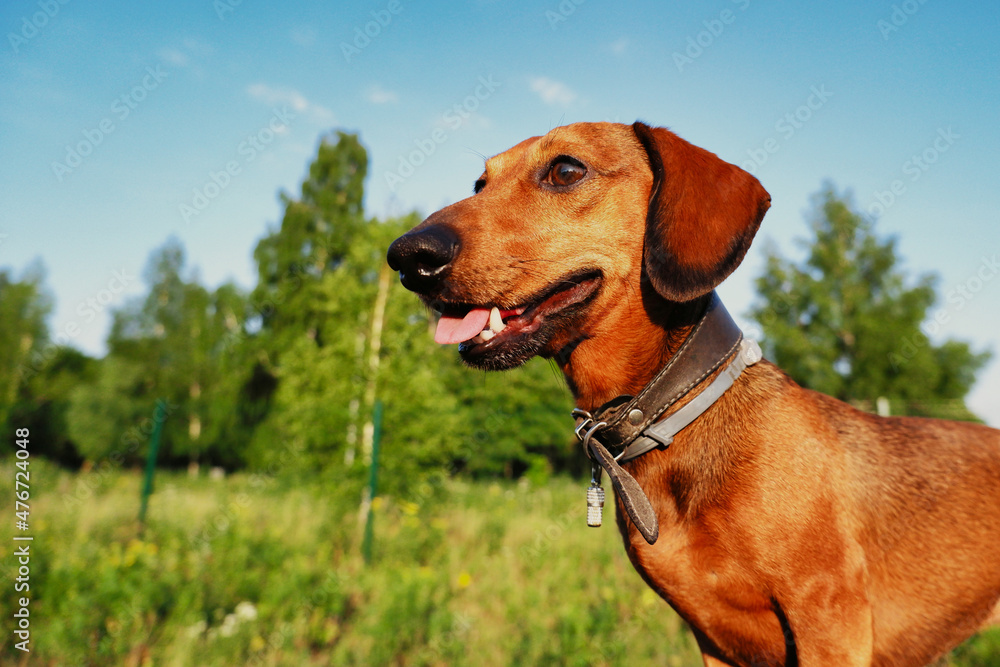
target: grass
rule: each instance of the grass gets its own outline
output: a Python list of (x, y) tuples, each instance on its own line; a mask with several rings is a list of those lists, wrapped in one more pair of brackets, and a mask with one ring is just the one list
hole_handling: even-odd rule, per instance
[[(71, 475), (32, 460), (31, 654), (12, 648), (12, 542), (0, 541), (2, 665), (273, 666), (331, 665), (702, 665), (695, 643), (677, 616), (644, 584), (626, 559), (613, 521), (600, 530), (586, 528), (582, 484), (557, 478), (542, 486), (449, 481), (405, 499), (376, 499), (374, 560), (367, 565), (361, 557), (357, 490), (332, 480), (290, 484), (241, 475), (219, 480), (160, 473), (143, 535), (136, 524), (140, 476), (130, 473)], [(943, 664), (955, 667), (1000, 664), (1000, 633), (993, 632), (962, 646)], [(0, 467), (4, 479), (14, 479), (10, 464)]]

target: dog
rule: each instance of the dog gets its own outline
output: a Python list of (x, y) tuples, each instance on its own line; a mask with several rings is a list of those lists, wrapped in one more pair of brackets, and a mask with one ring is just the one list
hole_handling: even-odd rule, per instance
[[(617, 522), (630, 560), (643, 579), (688, 622), (707, 667), (925, 665), (989, 624), (1000, 622), (1000, 431), (976, 424), (872, 415), (800, 386), (767, 360), (759, 360), (720, 314), (713, 358), (687, 357), (689, 382), (649, 415), (633, 408), (615, 423), (645, 420), (646, 451), (626, 463), (603, 440), (608, 421), (593, 416), (614, 413), (623, 402), (650, 409), (648, 398), (675, 374), (672, 366), (712, 313), (722, 313), (714, 290), (742, 261), (770, 204), (770, 196), (754, 176), (662, 128), (637, 124), (575, 123), (526, 140), (488, 160), (471, 196), (435, 213), (391, 244), (386, 257), (404, 285), (441, 314), (435, 340), (459, 345), (459, 355), (469, 366), (490, 370), (510, 369), (537, 355), (556, 360), (579, 408), (577, 433), (615, 485)], [(653, 432), (691, 404), (696, 417), (670, 437), (655, 439)]]

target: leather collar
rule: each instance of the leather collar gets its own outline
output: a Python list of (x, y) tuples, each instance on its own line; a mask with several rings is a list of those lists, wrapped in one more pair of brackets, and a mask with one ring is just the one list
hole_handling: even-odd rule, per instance
[[(753, 341), (744, 341), (741, 332), (714, 291), (703, 314), (679, 349), (649, 383), (635, 396), (621, 396), (605, 404), (592, 415), (582, 410), (572, 411), (578, 422), (575, 431), (595, 465), (595, 483), (599, 484), (600, 470), (605, 470), (632, 521), (650, 545), (657, 540), (658, 524), (651, 504), (639, 485), (620, 465), (660, 446), (669, 446), (675, 434), (695, 420), (726, 391), (745, 368), (761, 359), (759, 347)], [(719, 369), (738, 349), (741, 353), (693, 400), (660, 421), (669, 408)]]

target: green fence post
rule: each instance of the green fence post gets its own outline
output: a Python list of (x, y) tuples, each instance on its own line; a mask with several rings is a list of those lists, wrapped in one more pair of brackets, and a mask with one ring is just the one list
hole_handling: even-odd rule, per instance
[(369, 481), (369, 496), (370, 500), (362, 547), (363, 556), (366, 563), (371, 562), (371, 555), (373, 535), (374, 503), (377, 496), (377, 479), (380, 445), (383, 406), (381, 400), (376, 400), (374, 408), (372, 454)]
[(148, 453), (141, 492), (141, 503), (139, 516), (140, 532), (143, 530), (149, 497), (153, 491), (153, 479), (155, 471), (155, 467), (160, 441), (163, 423), (166, 417), (165, 402), (161, 400), (157, 400), (153, 416), (154, 425)]

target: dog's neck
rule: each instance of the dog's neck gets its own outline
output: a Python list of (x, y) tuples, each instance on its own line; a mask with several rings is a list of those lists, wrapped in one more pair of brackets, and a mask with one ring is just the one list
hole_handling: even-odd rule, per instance
[(578, 343), (559, 365), (575, 398), (576, 406), (590, 412), (620, 395), (636, 395), (677, 352), (704, 311), (711, 294), (685, 303), (672, 302), (664, 299), (645, 281), (641, 281), (641, 307), (619, 309), (614, 315), (602, 321), (601, 333)]
[[(576, 432), (591, 459), (609, 475), (623, 510), (648, 544), (656, 543), (659, 530), (658, 514), (640, 481), (620, 466), (672, 444), (675, 438), (723, 396), (747, 367), (761, 360), (756, 343), (744, 341), (740, 331), (713, 292), (697, 302), (683, 305), (656, 301), (647, 303), (650, 315), (637, 322), (618, 323), (618, 331), (627, 331), (626, 342), (633, 343), (636, 333), (654, 354), (635, 359), (624, 356), (638, 370), (621, 383), (608, 385), (612, 400), (603, 395), (593, 395), (584, 400), (604, 402), (599, 410), (590, 407), (573, 411), (577, 422)], [(609, 362), (620, 364), (623, 355), (621, 349), (617, 355), (606, 352), (600, 370), (624, 376), (626, 370)], [(686, 397), (687, 401), (661, 419), (662, 412)], [(598, 374), (593, 370), (585, 378), (592, 383)], [(580, 381), (578, 373), (571, 381)]]

